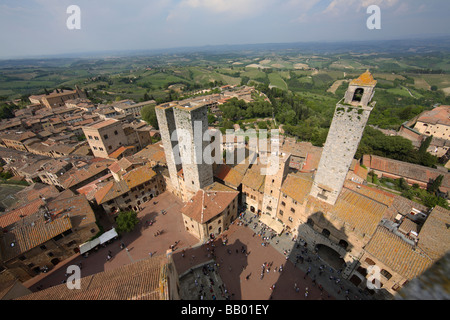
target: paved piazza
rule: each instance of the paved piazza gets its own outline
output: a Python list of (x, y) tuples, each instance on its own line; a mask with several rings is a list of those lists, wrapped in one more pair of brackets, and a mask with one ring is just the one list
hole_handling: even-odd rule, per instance
[[(32, 291), (64, 283), (67, 266), (82, 263), (82, 277), (103, 271), (110, 270), (135, 261), (166, 253), (177, 242), (172, 256), (180, 278), (180, 295), (183, 300), (211, 299), (248, 300), (293, 300), (369, 299), (351, 284), (339, 277), (339, 270), (330, 269), (316, 254), (306, 250), (304, 246), (292, 241), (291, 236), (285, 234), (272, 237), (273, 233), (258, 221), (256, 216), (248, 212), (238, 219), (218, 238), (208, 244), (201, 243), (194, 237), (185, 231), (180, 210), (184, 204), (168, 191), (149, 202), (139, 213), (140, 223), (133, 232), (124, 235), (110, 244), (90, 254), (87, 258), (77, 255), (60, 263), (48, 273), (39, 275), (25, 283)], [(296, 262), (298, 254), (305, 258), (304, 263)], [(110, 229), (109, 223), (101, 221), (106, 231)], [(155, 220), (153, 225), (146, 227), (146, 221)], [(112, 252), (112, 259), (107, 261), (108, 252)], [(122, 241), (128, 250), (119, 248)], [(168, 212), (164, 215), (160, 214), (163, 209)], [(155, 237), (156, 231), (163, 233)], [(273, 238), (267, 241), (263, 237)], [(319, 267), (324, 266), (321, 273)]]

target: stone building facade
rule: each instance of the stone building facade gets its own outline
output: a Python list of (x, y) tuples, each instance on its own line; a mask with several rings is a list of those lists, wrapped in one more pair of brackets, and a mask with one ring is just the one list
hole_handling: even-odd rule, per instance
[(219, 235), (230, 226), (231, 222), (238, 217), (238, 192), (232, 189), (214, 182), (209, 188), (199, 190), (194, 197), (185, 204), (181, 211), (186, 231), (202, 241), (214, 238)]
[(122, 123), (120, 121), (113, 119), (109, 119), (109, 120), (97, 122), (83, 128), (83, 132), (95, 157), (104, 158), (108, 158), (108, 155), (117, 149), (122, 146), (126, 146), (128, 142), (127, 138), (122, 127)]

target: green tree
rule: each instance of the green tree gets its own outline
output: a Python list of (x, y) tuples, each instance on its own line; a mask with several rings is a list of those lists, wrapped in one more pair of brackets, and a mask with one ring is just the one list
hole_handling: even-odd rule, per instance
[(443, 177), (444, 179), (443, 175), (440, 175), (431, 183), (432, 184), (428, 186), (427, 191), (431, 193), (432, 194), (436, 194), (436, 193), (439, 189), (442, 183)]
[(116, 230), (120, 233), (127, 232), (131, 232), (139, 222), (139, 220), (137, 217), (137, 213), (134, 211), (126, 211), (124, 212), (120, 212), (117, 217), (116, 222)]
[(142, 119), (152, 126), (157, 129), (159, 129), (158, 123), (156, 115), (155, 106), (153, 105), (145, 105), (141, 110), (141, 115)]
[(421, 145), (419, 149), (419, 153), (422, 155), (426, 153), (432, 141), (433, 136), (428, 136), (421, 144)]
[(211, 125), (217, 121), (217, 119), (215, 115), (213, 114), (208, 114), (208, 124)]

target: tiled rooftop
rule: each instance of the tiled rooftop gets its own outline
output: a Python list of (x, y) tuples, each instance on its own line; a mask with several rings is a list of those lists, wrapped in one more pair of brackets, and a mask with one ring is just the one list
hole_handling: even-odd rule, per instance
[(196, 194), (192, 199), (188, 201), (182, 209), (182, 213), (200, 223), (204, 223), (210, 220), (225, 210), (226, 207), (240, 194), (236, 191), (229, 191), (199, 190)]
[(168, 298), (163, 294), (168, 290), (166, 289), (168, 260), (163, 256), (156, 256), (117, 268), (81, 278), (81, 289), (75, 290), (68, 289), (66, 283), (56, 286), (25, 296), (19, 298), (19, 300), (163, 300)]
[(411, 279), (418, 276), (431, 266), (433, 262), (423, 251), (417, 248), (414, 250), (412, 245), (409, 244), (383, 226), (378, 226), (373, 236), (365, 248), (367, 252), (379, 260), (393, 270), (408, 279)]
[(281, 192), (300, 203), (303, 203), (310, 191), (313, 181), (305, 177), (301, 177), (296, 175), (288, 174), (286, 179), (282, 185)]

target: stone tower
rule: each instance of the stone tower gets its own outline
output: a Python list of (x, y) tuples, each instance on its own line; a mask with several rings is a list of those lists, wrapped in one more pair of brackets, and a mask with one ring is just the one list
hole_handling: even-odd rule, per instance
[(262, 213), (270, 214), (272, 218), (276, 218), (278, 208), (277, 208), (281, 190), (282, 184), (288, 173), (289, 172), (290, 154), (279, 154), (278, 169), (273, 175), (266, 175), (265, 180), (264, 192), (262, 208)]
[(178, 138), (176, 132), (176, 127), (173, 107), (175, 104), (166, 103), (155, 107), (156, 114), (160, 132), (163, 145), (164, 149), (169, 173), (171, 182), (175, 193), (179, 194), (180, 192), (179, 179), (178, 181), (177, 173), (181, 170), (182, 166), (179, 160), (179, 154), (177, 154), (177, 150)]
[(200, 105), (196, 106), (186, 105), (177, 105), (174, 109), (175, 120), (176, 128), (185, 133), (178, 136), (179, 149), (182, 162), (183, 173), (186, 190), (194, 195), (199, 190), (213, 183), (213, 172), (212, 165), (205, 162), (203, 158), (203, 153), (205, 149), (210, 143), (210, 141), (203, 141), (203, 135), (208, 129), (208, 124), (207, 113), (208, 109), (207, 105)]
[(199, 105), (195, 106), (187, 105), (180, 105), (176, 103), (161, 104), (155, 108), (166, 158), (170, 178), (175, 194), (184, 200), (188, 200), (199, 190), (213, 183), (213, 170), (212, 165), (205, 162), (203, 158), (203, 153), (205, 149), (210, 143), (210, 141), (203, 141), (203, 135), (208, 130), (207, 105)]
[(371, 103), (374, 93), (374, 89), (377, 83), (369, 71), (367, 71), (358, 78), (350, 82), (348, 89), (342, 103), (342, 99), (337, 105), (320, 161), (318, 169), (315, 175), (313, 185), (309, 194), (334, 206), (343, 186), (347, 174), (362, 137), (367, 121), (376, 102)]

